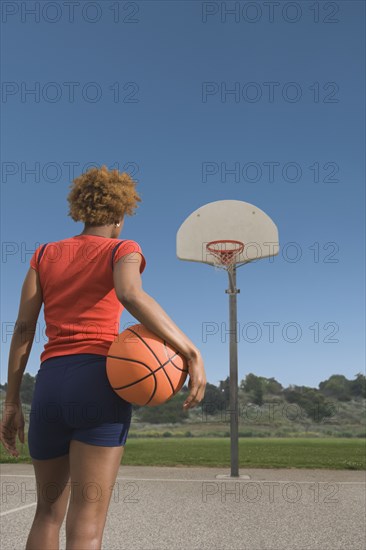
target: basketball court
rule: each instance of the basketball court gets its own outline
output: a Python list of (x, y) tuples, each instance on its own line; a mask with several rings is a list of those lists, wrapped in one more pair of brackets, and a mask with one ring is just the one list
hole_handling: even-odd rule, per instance
[[(107, 550), (188, 550), (235, 550), (361, 550), (365, 548), (366, 533), (365, 522), (365, 475), (363, 471), (287, 469), (243, 469), (239, 472), (238, 439), (238, 419), (231, 415), (230, 429), (231, 445), (231, 469), (194, 467), (157, 467), (121, 466), (113, 490), (105, 528), (102, 549)], [(230, 326), (230, 406), (236, 411), (238, 379), (237, 367), (236, 298), (239, 291), (236, 286), (236, 269), (252, 261), (277, 255), (279, 250), (278, 230), (271, 218), (256, 206), (245, 202), (228, 200), (206, 204), (191, 214), (181, 226), (177, 234), (177, 257), (182, 260), (205, 263), (215, 268), (227, 270)], [(2, 509), (1, 518), (2, 550), (24, 547), (33, 520), (36, 503), (35, 482), (32, 465), (6, 464), (1, 466)], [(101, 497), (97, 480), (86, 488), (85, 499), (95, 500)], [(60, 549), (66, 546), (64, 523), (61, 531)], [(157, 381), (153, 388), (147, 387), (149, 401), (156, 393)], [(159, 364), (154, 367), (162, 374), (165, 364)], [(49, 487), (51, 496), (56, 494), (57, 487)]]
[[(359, 380), (348, 380), (364, 369), (363, 323), (364, 255), (359, 253), (364, 219), (364, 76), (364, 1), (269, 2), (235, 1), (146, 1), (28, 2), (14, 0), (3, 3), (2, 21), (8, 48), (4, 57), (8, 70), (3, 93), (9, 132), (0, 193), (4, 210), (2, 229), (3, 296), (2, 353), (10, 356), (12, 331), (15, 344), (36, 325), (32, 360), (24, 351), (12, 354), (13, 380), (18, 381), (20, 358), (26, 355), (28, 372), (34, 375), (49, 336), (51, 364), (69, 368), (63, 387), (50, 384), (60, 400), (40, 391), (51, 409), (34, 409), (47, 431), (34, 430), (34, 456), (54, 452), (51, 443), (62, 445), (62, 428), (51, 414), (69, 410), (69, 420), (80, 410), (84, 421), (105, 416), (114, 403), (107, 394), (146, 408), (163, 404), (180, 391), (188, 378), (186, 354), (168, 342), (167, 321), (160, 315), (147, 314), (147, 292), (140, 293), (121, 264), (123, 241), (134, 242), (146, 253), (146, 288), (190, 334), (202, 353), (209, 383), (216, 385), (201, 412), (208, 426), (185, 424), (186, 414), (173, 418), (169, 406), (156, 425), (147, 414), (136, 437), (150, 437), (161, 453), (160, 436), (181, 437), (170, 462), (195, 439), (219, 435), (226, 450), (221, 461), (212, 450), (206, 463), (200, 450), (189, 460), (214, 466), (121, 466), (112, 488), (101, 549), (111, 550), (366, 550), (366, 471), (295, 468), (288, 455), (287, 468), (245, 468), (239, 452), (240, 436), (303, 437), (364, 436), (365, 422), (355, 402), (365, 394)], [(38, 502), (33, 464), (0, 463), (0, 550), (24, 550)], [(42, 242), (33, 267), (40, 271), (28, 305), (41, 303), (39, 290), (46, 290), (42, 316), (16, 314), (22, 275)], [(262, 416), (261, 403), (270, 405), (267, 425), (239, 431), (242, 412)], [(49, 276), (42, 278), (46, 244), (62, 241), (66, 256), (86, 260), (77, 263), (49, 254)], [(90, 370), (79, 383), (72, 384), (69, 365), (83, 350), (98, 357), (79, 360)], [(114, 443), (115, 425), (105, 421), (105, 435), (98, 425), (83, 433), (99, 444)], [(135, 311), (137, 324), (127, 327), (130, 349), (120, 334), (107, 350), (122, 304), (121, 326)], [(201, 357), (188, 353), (198, 388), (189, 388), (189, 399), (200, 396), (203, 386)], [(101, 165), (113, 169), (113, 176), (86, 178), (86, 169)], [(94, 482), (85, 487), (85, 499), (93, 501), (102, 497), (96, 473)], [(333, 425), (319, 428), (320, 417), (333, 416), (338, 399), (345, 405)], [(160, 325), (159, 336), (137, 328), (139, 317)], [(81, 183), (69, 194), (70, 212), (65, 216), (62, 197), (70, 181)], [(108, 380), (95, 381), (104, 345)], [(284, 422), (273, 419), (282, 396), (293, 410), (283, 409)], [(60, 550), (66, 548), (65, 519), (60, 533)], [(341, 467), (358, 465), (351, 452)], [(220, 434), (206, 417), (220, 418)], [(227, 446), (230, 435), (230, 465), (224, 468)], [(147, 448), (142, 464), (154, 464)], [(142, 208), (134, 220), (134, 205), (142, 200)], [(118, 228), (133, 213), (120, 238)], [(30, 378), (23, 390), (30, 402)], [(320, 465), (334, 465), (331, 453)], [(57, 484), (45, 488), (54, 499)], [(251, 326), (257, 337), (243, 335)], [(71, 222), (86, 223), (76, 231)], [(247, 374), (259, 383), (246, 384)]]
[[(103, 539), (103, 550), (184, 550), (188, 549), (233, 550), (360, 550), (365, 548), (365, 473), (360, 471), (261, 469), (246, 469), (240, 472), (250, 479), (223, 479), (217, 476), (227, 474), (227, 468), (138, 467), (121, 465), (113, 492)], [(24, 548), (35, 510), (35, 482), (32, 465), (14, 464), (2, 464), (1, 469), (1, 550)], [(65, 549), (64, 521), (60, 538), (60, 550)], [(97, 498), (97, 490), (91, 487), (88, 498)]]

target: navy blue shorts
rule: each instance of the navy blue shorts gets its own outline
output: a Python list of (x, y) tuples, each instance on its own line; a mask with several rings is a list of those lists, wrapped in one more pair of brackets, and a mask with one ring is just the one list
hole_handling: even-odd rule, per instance
[(110, 447), (123, 446), (126, 441), (131, 421), (132, 405), (118, 396), (111, 387), (106, 374), (106, 356), (97, 354), (73, 354), (53, 357), (42, 362), (40, 368), (37, 372), (29, 420), (28, 441), (30, 456), (35, 459), (49, 459), (68, 454), (70, 441), (74, 439), (93, 445)]

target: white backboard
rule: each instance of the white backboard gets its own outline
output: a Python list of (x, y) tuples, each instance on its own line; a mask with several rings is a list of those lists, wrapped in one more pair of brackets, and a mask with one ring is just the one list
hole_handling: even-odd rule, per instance
[(202, 206), (189, 215), (179, 228), (176, 238), (176, 254), (179, 259), (184, 260), (206, 263), (210, 265), (217, 265), (218, 261), (216, 257), (206, 250), (206, 246), (210, 241), (223, 240), (236, 240), (244, 243), (244, 249), (236, 259), (236, 264), (246, 263), (259, 259), (277, 255), (279, 251), (278, 229), (272, 219), (264, 212), (256, 206), (249, 203), (237, 200), (222, 200), (209, 203)]

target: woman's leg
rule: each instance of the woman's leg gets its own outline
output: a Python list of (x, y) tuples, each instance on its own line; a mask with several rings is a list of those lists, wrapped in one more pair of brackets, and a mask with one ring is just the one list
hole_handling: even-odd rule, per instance
[(33, 523), (26, 544), (26, 550), (59, 550), (59, 532), (65, 516), (71, 486), (67, 483), (69, 479), (69, 455), (68, 454), (53, 459), (45, 460), (32, 460), (36, 477), (37, 499), (37, 506)]
[(66, 550), (100, 550), (109, 505), (115, 482), (123, 454), (124, 446), (108, 447), (89, 444), (73, 439), (70, 443), (70, 463), (71, 487), (70, 502), (66, 520)]

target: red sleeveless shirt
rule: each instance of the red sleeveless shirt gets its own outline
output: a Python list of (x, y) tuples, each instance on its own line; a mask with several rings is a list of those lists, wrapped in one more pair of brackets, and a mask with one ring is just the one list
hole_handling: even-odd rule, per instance
[[(140, 245), (132, 240), (123, 240), (91, 235), (79, 235), (70, 238), (41, 245), (35, 251), (30, 261), (30, 266), (38, 271), (43, 295), (47, 342), (40, 357), (41, 362), (51, 357), (56, 356), (83, 353), (92, 353), (106, 355), (112, 342), (119, 333), (120, 316), (124, 308), (118, 299), (114, 289), (113, 276), (113, 266), (124, 255), (136, 252), (142, 256), (140, 274), (144, 271), (146, 264)], [(130, 261), (139, 261), (134, 254)]]

